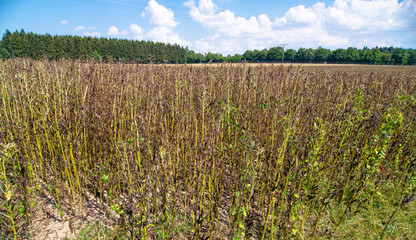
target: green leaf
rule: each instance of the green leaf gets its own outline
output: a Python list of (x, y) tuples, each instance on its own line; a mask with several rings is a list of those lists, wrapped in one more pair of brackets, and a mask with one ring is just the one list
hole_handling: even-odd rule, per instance
[(105, 174), (102, 176), (103, 183), (104, 182), (108, 182), (109, 178), (109, 175)]
[(116, 205), (111, 206), (112, 209), (117, 212), (119, 211), (120, 207), (118, 204), (114, 204)]
[(20, 206), (19, 210), (20, 214), (20, 215), (24, 215), (26, 209), (24, 205)]
[(234, 208), (232, 212), (232, 215), (235, 215), (236, 214), (238, 210), (238, 206), (234, 207)]
[(293, 234), (297, 234), (298, 230), (295, 228), (293, 228), (292, 231)]
[(242, 208), (242, 212), (245, 218), (246, 216), (247, 218), (247, 212), (245, 208), (243, 206)]

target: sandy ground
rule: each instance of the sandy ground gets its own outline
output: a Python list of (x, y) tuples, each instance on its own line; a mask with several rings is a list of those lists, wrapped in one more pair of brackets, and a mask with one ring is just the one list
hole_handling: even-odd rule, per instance
[(29, 239), (49, 240), (68, 239), (73, 239), (87, 223), (91, 223), (99, 221), (107, 221), (110, 226), (113, 221), (107, 217), (103, 209), (103, 207), (96, 198), (91, 195), (93, 194), (87, 194), (86, 198), (77, 213), (72, 212), (63, 207), (60, 212), (55, 201), (48, 193), (45, 188), (40, 190), (35, 198), (35, 203), (32, 209), (32, 220), (29, 229)]

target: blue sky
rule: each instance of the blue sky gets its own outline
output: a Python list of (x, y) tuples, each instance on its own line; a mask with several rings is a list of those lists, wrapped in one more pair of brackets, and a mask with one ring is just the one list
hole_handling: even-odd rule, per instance
[(12, 31), (23, 29), (28, 32), (83, 36), (87, 35), (101, 37), (146, 40), (177, 44), (188, 47), (197, 52), (205, 53), (209, 51), (227, 54), (242, 53), (248, 49), (260, 49), (287, 44), (287, 48), (311, 47), (316, 49), (320, 46), (331, 49), (353, 47), (397, 46), (407, 48), (416, 48), (416, 0), (304, 0), (279, 1), (251, 0), (117, 0), (0, 0), (0, 30), (3, 34), (7, 28)]

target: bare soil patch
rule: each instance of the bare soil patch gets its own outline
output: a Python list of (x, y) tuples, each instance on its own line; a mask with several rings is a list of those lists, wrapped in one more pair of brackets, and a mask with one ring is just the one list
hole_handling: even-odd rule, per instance
[(43, 239), (47, 240), (52, 239), (75, 239), (78, 234), (88, 224), (100, 221), (109, 227), (116, 221), (109, 216), (108, 211), (104, 205), (100, 204), (99, 199), (88, 192), (86, 198), (81, 207), (77, 212), (73, 212), (70, 208), (68, 201), (64, 200), (63, 206), (59, 210), (57, 203), (44, 186), (38, 193), (35, 198), (35, 203), (32, 209), (32, 219), (29, 231), (30, 239)]

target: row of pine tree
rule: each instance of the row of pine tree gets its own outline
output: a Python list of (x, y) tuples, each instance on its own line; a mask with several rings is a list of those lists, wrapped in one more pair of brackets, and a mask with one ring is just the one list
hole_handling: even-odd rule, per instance
[(191, 63), (214, 62), (280, 62), (303, 63), (341, 63), (415, 65), (416, 61), (416, 50), (393, 47), (376, 47), (371, 49), (367, 48), (360, 49), (354, 48), (330, 50), (320, 47), (316, 49), (309, 48), (287, 49), (280, 47), (273, 47), (269, 49), (257, 50), (247, 50), (243, 55), (239, 54), (224, 56), (220, 54), (212, 53), (200, 54), (178, 45), (124, 39), (71, 36), (62, 36), (46, 34), (26, 33), (23, 29), (12, 33), (7, 29), (0, 43), (0, 58), (19, 57), (56, 59), (67, 58), (86, 60), (93, 59), (109, 62), (121, 61), (128, 63)]

